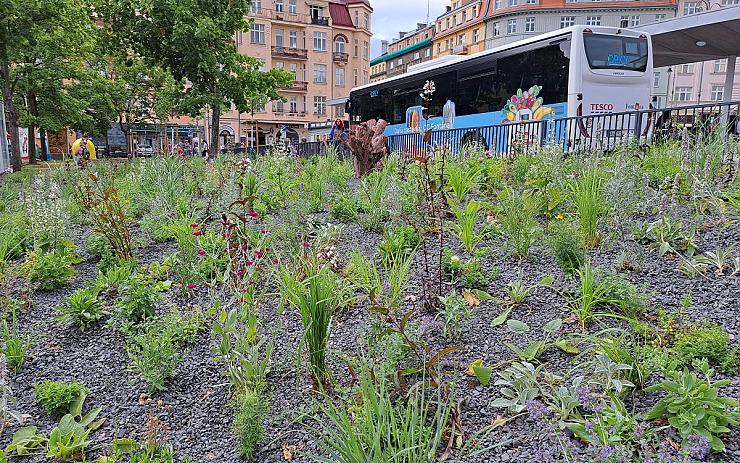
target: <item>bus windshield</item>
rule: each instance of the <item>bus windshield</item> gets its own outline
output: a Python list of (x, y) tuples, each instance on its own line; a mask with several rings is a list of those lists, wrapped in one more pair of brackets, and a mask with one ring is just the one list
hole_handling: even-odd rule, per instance
[(609, 69), (645, 72), (648, 60), (648, 38), (641, 38), (589, 33), (583, 35), (585, 50), (590, 69)]

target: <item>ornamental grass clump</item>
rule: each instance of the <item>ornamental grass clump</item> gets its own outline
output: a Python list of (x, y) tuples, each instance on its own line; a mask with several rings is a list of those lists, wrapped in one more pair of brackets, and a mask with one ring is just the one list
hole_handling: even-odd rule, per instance
[(576, 208), (581, 231), (588, 247), (594, 248), (599, 242), (600, 238), (598, 230), (598, 220), (603, 212), (603, 180), (600, 174), (595, 170), (588, 170), (579, 178), (573, 181), (568, 184), (572, 200)]

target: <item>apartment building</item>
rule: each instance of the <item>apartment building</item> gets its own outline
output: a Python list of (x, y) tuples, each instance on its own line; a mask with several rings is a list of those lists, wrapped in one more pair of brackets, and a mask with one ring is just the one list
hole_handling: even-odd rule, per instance
[[(654, 93), (657, 97), (659, 106), (680, 106), (718, 102), (723, 101), (726, 95), (725, 78), (727, 72), (734, 72), (736, 76), (740, 75), (740, 59), (736, 64), (735, 69), (727, 70), (727, 59), (722, 59), (655, 69)], [(678, 0), (677, 16), (684, 16), (696, 14), (709, 9), (715, 10), (720, 8), (736, 6), (740, 5), (740, 0), (723, 0), (716, 2)], [(740, 79), (736, 78), (730, 97), (733, 101), (740, 99)]]
[(369, 82), (372, 9), (369, 0), (253, 0), (249, 16), (252, 20), (250, 30), (237, 33), (235, 39), (236, 45), (243, 54), (260, 59), (265, 69), (282, 68), (295, 74), (295, 81), (291, 87), (279, 90), (287, 101), (272, 101), (247, 113), (240, 113), (233, 109), (226, 112), (221, 119), (219, 144), (226, 146), (242, 143), (250, 147), (267, 145), (281, 134), (295, 141), (316, 139), (333, 118), (346, 118), (343, 102), (353, 86)]
[(387, 48), (383, 54), (371, 61), (371, 83), (386, 78), (405, 73), (408, 67), (432, 59), (432, 38), (434, 34), (434, 27), (423, 23), (418, 23), (416, 29), (408, 32), (399, 32), (399, 38), (387, 44)]
[(450, 5), (446, 7), (446, 11), (435, 20), (435, 32), (433, 42), (433, 58), (454, 54), (472, 54), (485, 49), (485, 27), (484, 22), (486, 11), (491, 0), (452, 0)]

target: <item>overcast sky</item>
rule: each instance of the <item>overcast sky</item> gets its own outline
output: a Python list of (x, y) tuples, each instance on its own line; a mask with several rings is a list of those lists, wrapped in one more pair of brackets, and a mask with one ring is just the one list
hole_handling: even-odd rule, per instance
[(450, 4), (450, 0), (370, 0), (373, 8), (373, 32), (371, 56), (375, 59), (380, 53), (380, 41), (396, 39), (399, 31), (407, 31), (415, 29), (417, 22), (422, 23), (427, 22), (427, 5), (429, 5), (429, 17), (431, 22), (445, 10), (445, 6)]

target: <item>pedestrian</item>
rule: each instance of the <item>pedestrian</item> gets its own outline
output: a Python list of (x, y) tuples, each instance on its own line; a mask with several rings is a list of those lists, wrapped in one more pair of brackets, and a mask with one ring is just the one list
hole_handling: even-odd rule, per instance
[(202, 155), (203, 157), (207, 157), (208, 155), (208, 144), (206, 140), (203, 140), (202, 145)]

